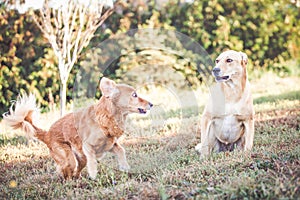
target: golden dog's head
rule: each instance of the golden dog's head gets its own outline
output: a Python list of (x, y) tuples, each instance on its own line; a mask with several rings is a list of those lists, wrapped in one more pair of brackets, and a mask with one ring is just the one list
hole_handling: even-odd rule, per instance
[(213, 76), (214, 76), (216, 81), (219, 82), (225, 82), (230, 80), (235, 77), (247, 76), (246, 75), (246, 67), (248, 60), (247, 56), (245, 53), (232, 50), (228, 50), (220, 54), (217, 58), (215, 62), (216, 64), (212, 71)]
[(104, 97), (108, 98), (112, 101), (115, 106), (119, 108), (122, 113), (138, 113), (145, 114), (153, 105), (153, 104), (146, 100), (138, 96), (136, 90), (132, 87), (128, 85), (124, 84), (116, 84), (114, 81), (107, 78), (103, 77), (100, 82), (100, 89)]

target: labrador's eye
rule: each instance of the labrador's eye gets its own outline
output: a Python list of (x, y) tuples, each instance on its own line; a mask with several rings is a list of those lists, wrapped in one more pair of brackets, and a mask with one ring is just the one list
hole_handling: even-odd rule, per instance
[(137, 96), (136, 92), (135, 92), (131, 95), (136, 98)]
[(215, 60), (216, 65), (218, 62), (219, 64), (219, 60)]
[(232, 59), (227, 59), (226, 62), (229, 63), (233, 61)]

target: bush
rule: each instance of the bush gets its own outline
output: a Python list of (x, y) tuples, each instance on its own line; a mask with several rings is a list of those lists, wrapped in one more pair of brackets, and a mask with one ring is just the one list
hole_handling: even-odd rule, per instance
[(165, 15), (161, 15), (163, 21), (167, 22), (179, 31), (188, 35), (197, 41), (214, 57), (225, 49), (232, 49), (240, 51), (245, 51), (251, 60), (254, 67), (261, 67), (270, 69), (275, 67), (286, 71), (285, 61), (297, 58), (300, 62), (300, 15), (299, 8), (288, 0), (266, 1), (254, 1), (250, 0), (236, 1), (224, 0), (220, 1), (214, 0), (205, 0), (203, 1), (196, 1), (192, 4), (185, 4), (179, 7), (177, 1), (171, 2), (168, 8), (172, 8), (165, 11)]
[[(103, 28), (98, 30), (95, 37), (86, 50), (96, 46), (106, 38), (115, 34), (123, 33), (136, 28), (160, 28), (170, 30), (176, 30), (192, 38), (197, 42), (214, 58), (222, 51), (226, 49), (232, 49), (245, 52), (248, 56), (250, 61), (250, 67), (273, 71), (282, 76), (293, 74), (299, 70), (288, 66), (291, 62), (299, 69), (300, 57), (300, 15), (299, 8), (289, 0), (261, 1), (244, 0), (240, 1), (220, 0), (211, 0), (195, 1), (191, 3), (184, 3), (180, 0), (170, 0), (165, 7), (158, 6), (154, 0), (147, 4), (127, 5), (107, 19)], [(16, 99), (21, 91), (34, 92), (43, 106), (48, 108), (49, 94), (53, 94), (55, 103), (59, 101), (59, 78), (56, 59), (51, 48), (31, 19), (28, 14), (20, 15), (13, 11), (7, 11), (1, 6), (0, 11), (0, 50), (1, 54), (0, 83), (0, 113), (6, 111), (12, 99)], [(120, 73), (126, 73), (127, 70), (144, 63), (143, 52), (137, 51), (132, 55), (123, 55), (112, 63), (112, 70), (104, 74), (116, 78), (120, 78)], [(169, 58), (176, 61), (175, 70), (183, 74), (190, 84), (202, 78), (199, 74), (199, 63), (184, 63), (181, 57)], [(76, 66), (70, 75), (68, 97), (71, 98), (74, 79), (78, 66)], [(90, 58), (83, 50), (81, 59)], [(117, 50), (121, 52), (127, 49), (126, 44)], [(150, 54), (151, 58), (159, 59)], [(100, 66), (95, 64), (95, 69)], [(178, 44), (184, 47), (186, 44)]]

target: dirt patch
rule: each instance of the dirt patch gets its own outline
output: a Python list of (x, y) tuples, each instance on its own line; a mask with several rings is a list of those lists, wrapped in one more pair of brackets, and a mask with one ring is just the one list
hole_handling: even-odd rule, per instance
[(298, 130), (300, 130), (300, 108), (297, 108), (293, 109), (274, 110), (263, 112), (261, 112), (257, 113), (255, 117), (256, 119), (255, 127), (258, 132), (261, 130), (265, 129), (265, 127), (274, 128), (278, 128), (279, 126), (283, 128), (288, 128)]

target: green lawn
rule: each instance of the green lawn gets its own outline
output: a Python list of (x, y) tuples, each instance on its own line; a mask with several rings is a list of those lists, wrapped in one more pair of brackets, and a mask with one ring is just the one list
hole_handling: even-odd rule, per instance
[[(49, 156), (47, 148), (44, 144), (33, 140), (29, 140), (20, 133), (7, 130), (0, 124), (0, 199), (156, 199), (251, 199), (296, 199), (300, 197), (300, 167), (300, 78), (268, 78), (264, 77), (258, 80), (254, 80), (252, 86), (256, 115), (254, 148), (251, 154), (247, 156), (240, 152), (214, 154), (208, 159), (200, 160), (193, 147), (200, 141), (199, 124), (200, 117), (189, 106), (183, 116), (175, 112), (164, 113), (165, 120), (159, 119), (151, 120), (147, 117), (132, 117), (129, 123), (130, 125), (122, 142), (126, 149), (128, 159), (131, 169), (129, 173), (124, 173), (116, 170), (116, 158), (109, 154), (98, 166), (99, 172), (96, 180), (89, 180), (86, 169), (83, 170), (82, 178), (78, 180), (64, 181), (57, 176), (54, 162)], [(48, 127), (52, 124), (48, 124), (43, 127)]]

